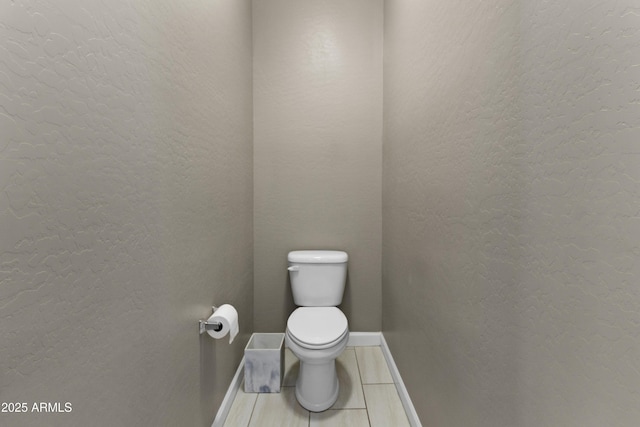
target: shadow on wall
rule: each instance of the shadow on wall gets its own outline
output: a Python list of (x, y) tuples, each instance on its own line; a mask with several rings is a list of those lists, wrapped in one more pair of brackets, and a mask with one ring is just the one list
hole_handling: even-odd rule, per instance
[[(345, 289), (342, 302), (339, 307), (348, 319), (350, 319), (350, 315), (352, 310), (352, 295), (350, 283), (350, 277), (348, 269), (347, 271)], [(349, 325), (349, 330), (352, 331), (351, 325)]]
[(219, 370), (215, 356), (215, 341), (206, 333), (200, 335), (199, 345), (200, 345), (200, 393), (200, 418), (205, 420), (210, 416), (208, 408), (212, 401), (215, 392), (216, 374)]

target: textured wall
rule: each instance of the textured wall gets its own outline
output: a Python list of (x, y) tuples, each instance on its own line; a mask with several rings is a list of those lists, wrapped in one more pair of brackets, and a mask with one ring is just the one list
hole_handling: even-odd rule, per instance
[(390, 0), (385, 3), (385, 113), (383, 189), (383, 330), (424, 425), (443, 426), (636, 426), (640, 417), (640, 292), (640, 227), (640, 146), (639, 70), (640, 42), (638, 10), (634, 1), (493, 1), (480, 3)]
[(288, 251), (296, 249), (340, 249), (349, 252), (349, 275), (345, 299), (341, 307), (349, 319), (351, 331), (381, 330), (380, 314), (382, 87), (382, 1), (358, 0), (340, 1), (255, 0), (253, 4), (254, 34), (254, 120), (255, 328), (260, 331), (283, 331), (289, 314), (294, 309), (286, 268)]
[(517, 262), (518, 209), (521, 180), (516, 157), (518, 146), (517, 94), (518, 90), (517, 44), (518, 9), (512, 1), (477, 2), (471, 7), (464, 1), (433, 2), (387, 1), (385, 11), (385, 107), (383, 225), (383, 331), (424, 426), (515, 426), (517, 409), (512, 398), (517, 384), (516, 362), (518, 355), (513, 333), (517, 315), (514, 309)]
[[(71, 414), (0, 414), (0, 425), (109, 426), (210, 425), (238, 363), (252, 324), (252, 176), (251, 13), (249, 1), (200, 0), (178, 3), (164, 1), (2, 2), (0, 13), (0, 402), (71, 402)], [(197, 336), (197, 320), (209, 314), (211, 304), (232, 303), (238, 308), (244, 332), (233, 344)]]
[(637, 426), (640, 419), (640, 45), (640, 6), (637, 1), (572, 1), (522, 3), (522, 139), (524, 143), (521, 172), (524, 185), (519, 241), (522, 253), (519, 271), (519, 297), (517, 303), (521, 331), (518, 346), (519, 381), (525, 386), (519, 409), (526, 425), (604, 426)]

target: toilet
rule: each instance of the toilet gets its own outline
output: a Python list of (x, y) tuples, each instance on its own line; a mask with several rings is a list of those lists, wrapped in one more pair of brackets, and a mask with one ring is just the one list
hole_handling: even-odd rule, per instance
[(319, 412), (329, 408), (337, 401), (339, 387), (334, 360), (345, 350), (349, 338), (348, 321), (343, 312), (337, 307), (342, 301), (346, 281), (348, 253), (341, 251), (315, 250), (291, 251), (288, 255), (289, 272), (294, 303), (298, 306), (288, 318), (285, 339), (287, 345), (300, 361), (299, 373), (296, 383), (296, 397), (301, 406), (310, 411)]

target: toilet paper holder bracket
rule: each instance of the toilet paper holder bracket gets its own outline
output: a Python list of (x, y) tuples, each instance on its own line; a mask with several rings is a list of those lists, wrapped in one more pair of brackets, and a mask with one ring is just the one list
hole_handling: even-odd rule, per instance
[[(218, 322), (209, 322), (207, 318), (203, 320), (199, 320), (199, 334), (202, 334), (209, 330), (218, 331), (222, 330), (222, 323)], [(214, 306), (212, 308), (214, 314), (217, 308), (218, 307)]]

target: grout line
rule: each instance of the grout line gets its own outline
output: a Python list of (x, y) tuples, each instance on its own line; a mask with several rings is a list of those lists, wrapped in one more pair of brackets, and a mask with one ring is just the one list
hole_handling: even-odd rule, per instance
[[(357, 352), (356, 352), (354, 348), (354, 356), (356, 361), (356, 365), (360, 382), (361, 388), (363, 395), (363, 399), (364, 397), (364, 391), (363, 386), (364, 386), (363, 382), (362, 375), (360, 368), (360, 364), (358, 360)], [(365, 408), (368, 412), (368, 409), (366, 405), (366, 398), (365, 400)]]
[(327, 412), (332, 412), (349, 411), (359, 411), (366, 410), (366, 408), (338, 408), (336, 409), (330, 408), (325, 411)]
[(392, 381), (393, 382), (374, 382), (364, 383), (361, 385), (394, 385), (396, 384)]
[(366, 396), (364, 392), (364, 384), (362, 379), (362, 375), (360, 369), (360, 364), (358, 360), (357, 352), (354, 347), (354, 354), (355, 356), (358, 373), (360, 379), (360, 383), (364, 401), (367, 418), (368, 423), (370, 427), (371, 427), (371, 420), (369, 414), (369, 409), (367, 403)]
[(256, 397), (256, 399), (254, 400), (251, 412), (251, 417), (250, 415), (248, 423), (246, 427), (249, 427), (250, 424), (254, 414), (255, 408), (257, 404), (257, 401), (260, 396), (259, 393)]
[(370, 416), (367, 402), (366, 395), (364, 392), (364, 385), (362, 385), (363, 389), (363, 396), (365, 403), (367, 418), (369, 426), (370, 427), (372, 427), (372, 424)]

